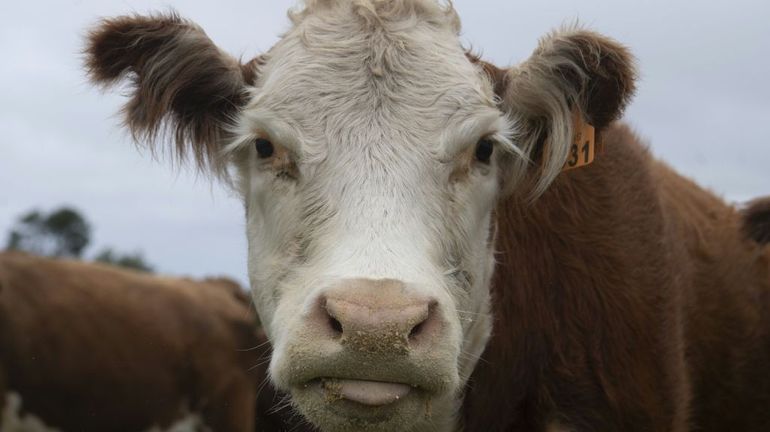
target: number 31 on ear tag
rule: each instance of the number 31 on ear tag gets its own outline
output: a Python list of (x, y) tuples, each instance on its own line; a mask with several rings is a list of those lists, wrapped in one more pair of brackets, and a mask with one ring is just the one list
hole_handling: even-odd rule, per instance
[(596, 151), (595, 138), (595, 130), (593, 126), (583, 121), (582, 116), (576, 110), (572, 115), (574, 135), (567, 161), (562, 171), (567, 171), (572, 169), (581, 167), (592, 163), (594, 159)]

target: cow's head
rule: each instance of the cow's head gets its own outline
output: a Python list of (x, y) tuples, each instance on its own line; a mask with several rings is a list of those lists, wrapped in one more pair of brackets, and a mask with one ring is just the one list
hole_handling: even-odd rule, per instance
[(323, 430), (415, 430), (450, 416), (491, 332), (489, 280), (494, 266), (495, 205), (505, 194), (537, 195), (553, 180), (567, 160), (573, 132), (573, 111), (600, 129), (618, 116), (633, 91), (633, 72), (628, 52), (616, 43), (590, 32), (572, 28), (546, 36), (530, 59), (511, 69), (499, 69), (469, 55), (458, 40), (459, 22), (453, 9), (427, 0), (307, 0), (305, 8), (292, 14), (293, 26), (269, 52), (244, 64), (220, 51), (197, 26), (174, 15), (122, 17), (105, 21), (91, 33), (87, 50), (89, 72), (97, 83), (111, 84), (125, 78), (132, 84), (130, 102), (125, 106), (126, 124), (138, 139), (151, 142), (161, 135), (169, 135), (179, 156), (191, 152), (200, 164), (228, 178), (243, 198), (246, 210), (250, 276), (255, 302), (274, 349), (270, 371), (275, 386), (289, 393), (297, 409)]

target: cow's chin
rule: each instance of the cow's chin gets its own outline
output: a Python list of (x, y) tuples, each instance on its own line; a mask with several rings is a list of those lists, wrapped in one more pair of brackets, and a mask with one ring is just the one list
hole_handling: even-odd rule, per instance
[(460, 385), (458, 372), (456, 351), (438, 349), (434, 352), (399, 356), (375, 355), (343, 350), (320, 357), (308, 356), (306, 351), (296, 346), (291, 351), (291, 361), (281, 362), (274, 376), (284, 383), (283, 389), (290, 391), (294, 406), (304, 417), (324, 432), (371, 431), (397, 431), (406, 432), (426, 430), (429, 424), (440, 418), (436, 417), (438, 409), (456, 394)]
[(434, 396), (431, 392), (409, 384), (334, 378), (318, 378), (292, 390), (292, 398), (299, 411), (312, 423), (324, 432), (381, 431), (407, 431), (420, 430), (432, 418), (432, 409), (431, 402)]

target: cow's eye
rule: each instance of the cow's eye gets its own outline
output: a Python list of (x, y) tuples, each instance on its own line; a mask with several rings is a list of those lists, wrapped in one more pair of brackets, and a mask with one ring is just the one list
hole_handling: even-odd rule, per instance
[(487, 138), (483, 138), (477, 143), (475, 151), (475, 156), (476, 160), (482, 163), (488, 164), (493, 153), (494, 147), (494, 142)]
[(274, 152), (274, 147), (272, 143), (268, 140), (263, 138), (258, 138), (255, 142), (255, 147), (258, 154), (259, 158), (268, 158), (272, 156)]

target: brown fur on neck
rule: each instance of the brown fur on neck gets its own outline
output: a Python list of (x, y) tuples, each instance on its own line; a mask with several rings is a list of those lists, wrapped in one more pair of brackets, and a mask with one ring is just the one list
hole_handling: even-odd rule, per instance
[[(498, 207), (498, 263), (493, 281), (494, 334), (469, 384), (464, 405), (464, 423), (468, 431), (541, 431), (554, 421), (578, 430), (684, 431), (694, 424), (702, 430), (728, 430), (714, 425), (743, 425), (735, 430), (761, 430), (760, 406), (766, 405), (770, 378), (757, 376), (770, 352), (769, 320), (758, 315), (770, 305), (768, 271), (755, 257), (756, 248), (740, 236), (738, 214), (730, 207), (653, 159), (626, 126), (614, 125), (605, 134), (606, 151), (592, 165), (560, 175), (550, 189), (532, 205), (513, 196)], [(725, 392), (740, 402), (719, 407)], [(752, 391), (748, 378), (760, 392)]]

